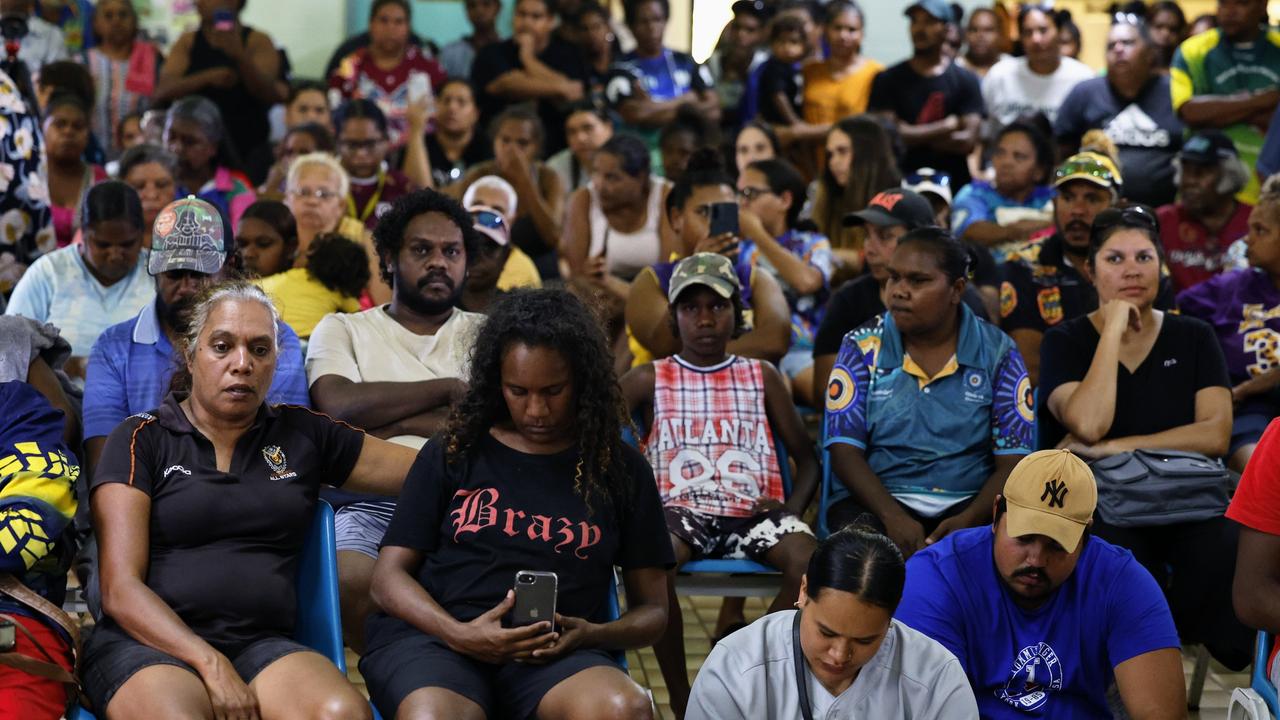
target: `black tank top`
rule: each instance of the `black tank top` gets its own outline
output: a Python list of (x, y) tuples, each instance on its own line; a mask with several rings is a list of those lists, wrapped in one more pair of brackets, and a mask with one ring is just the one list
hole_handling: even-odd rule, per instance
[[(219, 108), (228, 135), (241, 159), (269, 140), (268, 107), (255, 98), (241, 79), (231, 88), (205, 87), (198, 93), (215, 103)], [(197, 29), (191, 53), (188, 75), (215, 68), (226, 67), (237, 69), (233, 60), (223, 52), (210, 45), (201, 31)], [(252, 29), (246, 26), (241, 27), (242, 42), (247, 46)]]

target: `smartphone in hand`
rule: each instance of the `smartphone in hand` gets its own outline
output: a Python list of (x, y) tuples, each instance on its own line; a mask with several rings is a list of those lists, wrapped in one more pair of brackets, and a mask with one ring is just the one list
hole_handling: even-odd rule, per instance
[(710, 204), (710, 236), (714, 237), (728, 233), (737, 236), (740, 230), (739, 223), (739, 205), (735, 202), (718, 202)]
[(508, 623), (510, 627), (518, 627), (546, 621), (551, 623), (553, 632), (555, 627), (556, 602), (558, 590), (558, 578), (555, 572), (535, 571), (517, 571), (515, 575), (514, 591), (515, 599)]

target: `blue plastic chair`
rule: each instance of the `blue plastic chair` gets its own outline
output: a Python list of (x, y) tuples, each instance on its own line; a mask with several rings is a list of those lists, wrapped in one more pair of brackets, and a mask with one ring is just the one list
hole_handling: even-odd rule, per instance
[[(691, 561), (680, 567), (679, 574), (716, 575), (779, 575), (777, 570), (769, 566), (747, 559), (706, 559)], [(792, 479), (788, 456), (781, 440), (775, 434), (774, 445), (784, 491), (784, 497), (789, 497), (792, 489)], [(727, 586), (714, 585), (703, 588), (710, 594), (734, 594), (739, 588), (733, 585)], [(623, 427), (622, 438), (624, 442), (638, 448), (641, 440), (632, 432), (630, 427)], [(645, 428), (642, 418), (633, 417), (634, 425), (643, 432)]]
[[(607, 621), (611, 622), (619, 619), (621, 614), (618, 598), (618, 586), (616, 572), (616, 568), (611, 575), (611, 579), (607, 602)], [(611, 653), (622, 671), (629, 674), (629, 666), (626, 658), (625, 651), (617, 650)]]
[[(327, 503), (319, 500), (316, 514), (308, 531), (298, 569), (295, 639), (329, 658), (343, 674), (347, 673), (342, 633), (338, 585), (337, 562), (333, 508)], [(88, 709), (80, 708), (78, 714), (74, 709), (66, 720), (97, 720)], [(373, 711), (375, 719), (381, 720), (375, 707)]]
[(1280, 716), (1280, 699), (1277, 695), (1277, 688), (1269, 681), (1268, 664), (1273, 643), (1273, 638), (1269, 633), (1260, 631), (1257, 638), (1251, 683), (1251, 687), (1263, 699), (1273, 716)]

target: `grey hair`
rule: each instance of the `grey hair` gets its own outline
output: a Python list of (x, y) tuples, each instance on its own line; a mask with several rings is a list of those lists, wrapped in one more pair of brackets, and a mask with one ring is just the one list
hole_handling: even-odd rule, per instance
[(134, 167), (153, 163), (161, 165), (172, 175), (176, 175), (177, 161), (175, 156), (163, 147), (151, 144), (143, 144), (128, 148), (120, 158), (117, 176), (122, 180)]
[(225, 134), (225, 125), (221, 114), (217, 105), (208, 99), (197, 95), (192, 95), (179, 100), (170, 107), (166, 115), (166, 126), (176, 119), (184, 119), (197, 123), (213, 145), (219, 146)]
[(496, 175), (486, 175), (478, 179), (471, 184), (464, 195), (462, 204), (464, 208), (470, 208), (475, 202), (476, 191), (482, 188), (491, 188), (503, 193), (508, 197), (506, 212), (509, 219), (516, 216), (518, 196), (513, 186), (505, 179)]
[[(1220, 177), (1214, 191), (1225, 196), (1232, 196), (1238, 193), (1248, 184), (1250, 177), (1250, 171), (1243, 161), (1237, 157), (1230, 157), (1219, 160)], [(1174, 184), (1180, 186), (1182, 175), (1182, 161), (1181, 157), (1175, 157), (1173, 164), (1174, 170)]]
[(245, 280), (233, 280), (211, 285), (204, 290), (191, 308), (187, 330), (182, 339), (182, 355), (188, 364), (193, 360), (198, 339), (205, 328), (214, 309), (223, 302), (234, 301), (257, 302), (269, 311), (276, 331), (272, 334), (274, 349), (278, 352), (280, 345), (279, 329), (280, 315), (269, 296), (258, 286)]
[(291, 190), (296, 189), (302, 169), (311, 166), (318, 166), (323, 167), (333, 172), (338, 179), (340, 197), (344, 198), (348, 195), (350, 186), (349, 176), (338, 160), (331, 154), (320, 151), (300, 155), (290, 163), (287, 174), (286, 183), (286, 189)]

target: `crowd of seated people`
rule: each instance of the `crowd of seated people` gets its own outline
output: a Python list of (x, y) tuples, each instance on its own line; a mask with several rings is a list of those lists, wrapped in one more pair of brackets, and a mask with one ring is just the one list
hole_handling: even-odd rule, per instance
[[(1273, 513), (1280, 404), (1280, 177), (1263, 173), (1267, 137), (1280, 137), (1280, 39), (1263, 0), (1217, 0), (1214, 13), (1191, 21), (1175, 1), (1117, 3), (1104, 30), (1040, 3), (908, 0), (898, 59), (863, 52), (878, 19), (853, 0), (737, 0), (707, 64), (667, 44), (669, 0), (466, 0), (467, 36), (436, 38), (408, 0), (368, 2), (367, 29), (336, 48), (323, 77), (302, 77), (265, 28), (241, 22), (248, 0), (195, 0), (199, 24), (168, 45), (147, 35), (128, 0), (0, 0), (4, 27), (27, 27), (0, 88), (0, 574), (0, 613), (18, 625), (14, 652), (42, 665), (0, 663), (0, 719), (53, 720), (81, 701), (99, 717), (370, 718), (370, 705), (329, 660), (296, 640), (296, 569), (319, 501), (333, 506), (339, 627), (382, 717), (651, 718), (655, 707), (617, 661), (622, 652), (652, 646), (676, 717), (1022, 717), (1179, 717), (1187, 705), (1178, 650), (1196, 644), (1232, 670), (1251, 662), (1256, 629), (1280, 631), (1280, 522)], [(724, 599), (702, 670), (691, 674), (678, 586), (700, 560), (756, 561), (775, 582), (764, 616), (749, 623), (740, 598)], [(61, 611), (69, 576), (82, 587), (93, 630)], [(520, 585), (528, 574), (552, 578), (550, 615)], [(1130, 487), (1182, 482), (1176, 500), (1145, 500)], [(1173, 478), (1151, 456), (1196, 469)]]

